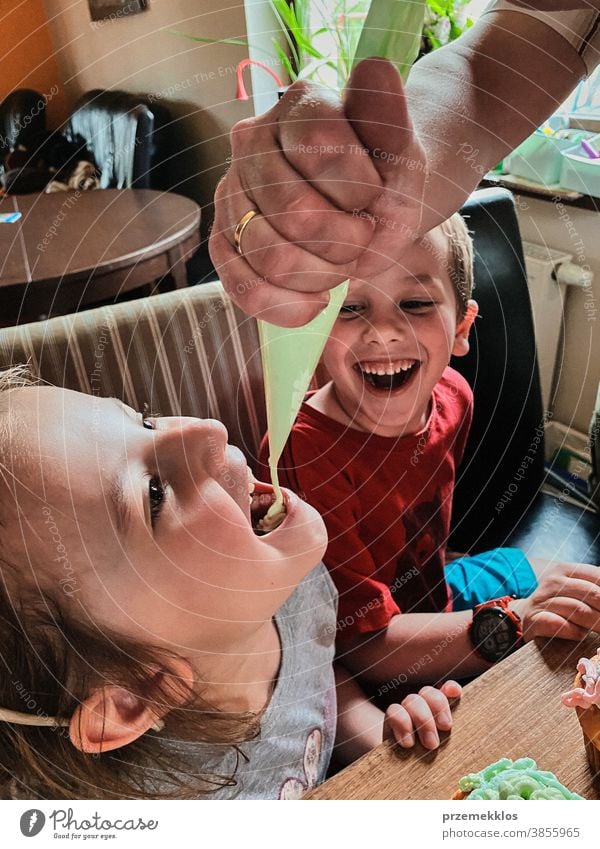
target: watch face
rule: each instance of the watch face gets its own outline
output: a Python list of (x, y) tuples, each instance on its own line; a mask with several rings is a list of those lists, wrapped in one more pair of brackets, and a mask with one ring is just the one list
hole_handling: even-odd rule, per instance
[(478, 611), (473, 620), (471, 633), (474, 646), (485, 659), (494, 662), (499, 661), (512, 652), (518, 642), (518, 633), (516, 624), (506, 613), (502, 608), (491, 607)]

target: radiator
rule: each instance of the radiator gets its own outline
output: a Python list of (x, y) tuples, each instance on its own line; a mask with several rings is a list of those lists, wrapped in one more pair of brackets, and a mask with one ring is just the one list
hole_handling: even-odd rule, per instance
[(592, 273), (571, 262), (572, 255), (561, 251), (523, 241), (523, 248), (535, 329), (543, 404), (546, 411), (552, 409), (555, 372), (560, 344), (565, 301), (568, 286), (584, 287), (591, 285)]

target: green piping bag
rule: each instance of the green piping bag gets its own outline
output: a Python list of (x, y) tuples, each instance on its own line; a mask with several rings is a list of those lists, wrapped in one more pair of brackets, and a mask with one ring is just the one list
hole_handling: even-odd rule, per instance
[(258, 319), (258, 326), (264, 377), (269, 443), (269, 467), (276, 498), (262, 522), (265, 529), (285, 512), (283, 497), (279, 484), (277, 466), (295, 419), (332, 328), (346, 296), (349, 281), (345, 281), (330, 291), (329, 304), (319, 315), (304, 326), (293, 328), (283, 328)]
[(354, 65), (366, 58), (375, 57), (386, 58), (395, 65), (403, 80), (406, 81), (410, 68), (418, 56), (424, 23), (425, 9), (425, 0), (372, 0), (361, 34), (354, 58)]
[[(295, 328), (282, 328), (260, 320), (258, 324), (263, 368), (269, 438), (269, 467), (276, 498), (262, 522), (263, 529), (276, 526), (285, 509), (278, 478), (278, 463), (330, 332), (346, 296), (348, 280), (330, 291), (330, 303), (317, 317), (303, 327)], [(425, 0), (373, 0), (370, 7), (356, 51), (354, 63), (371, 56), (379, 56), (394, 62), (404, 81), (418, 53), (423, 26), (425, 9)]]

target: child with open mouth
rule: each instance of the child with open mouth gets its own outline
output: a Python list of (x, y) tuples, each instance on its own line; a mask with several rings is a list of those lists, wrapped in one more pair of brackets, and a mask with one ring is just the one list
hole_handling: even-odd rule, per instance
[[(5, 669), (0, 678), (0, 795), (4, 798), (215, 798), (263, 799), (296, 798), (326, 777), (336, 733), (336, 697), (333, 667), (337, 593), (321, 560), (327, 541), (325, 526), (317, 511), (293, 493), (285, 490), (285, 514), (279, 526), (267, 533), (257, 529), (274, 498), (272, 487), (255, 481), (240, 450), (228, 444), (227, 431), (218, 420), (144, 415), (118, 401), (42, 385), (29, 385), (22, 368), (0, 372), (0, 650)], [(432, 688), (390, 721), (392, 729), (421, 726), (423, 713), (434, 728), (452, 724), (446, 693)]]

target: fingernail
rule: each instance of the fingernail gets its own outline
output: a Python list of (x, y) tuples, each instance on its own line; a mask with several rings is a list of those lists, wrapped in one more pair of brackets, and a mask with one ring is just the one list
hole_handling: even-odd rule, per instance
[(411, 748), (414, 744), (413, 738), (410, 734), (406, 734), (401, 737), (400, 742), (401, 746), (407, 748)]
[(437, 748), (439, 744), (439, 740), (437, 736), (432, 732), (428, 732), (424, 735), (423, 744), (426, 748), (431, 749)]
[(451, 728), (452, 724), (452, 719), (451, 715), (449, 711), (443, 711), (438, 715), (437, 722), (438, 728), (443, 730), (447, 730)]

